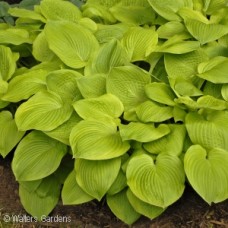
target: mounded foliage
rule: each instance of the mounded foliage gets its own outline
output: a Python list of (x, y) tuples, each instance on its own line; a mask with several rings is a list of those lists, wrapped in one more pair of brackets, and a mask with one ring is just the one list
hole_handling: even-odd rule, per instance
[(228, 15), (228, 7), (226, 1), (210, 0), (206, 1), (194, 0), (163, 1), (153, 0), (113, 0), (107, 1), (89, 0), (84, 4), (76, 0), (67, 1), (59, 0), (33, 0), (10, 6), (6, 3), (0, 2), (0, 73), (0, 154), (3, 158), (15, 150), (12, 163), (12, 169), (16, 178), (20, 185), (19, 192), (22, 203), (27, 212), (39, 219), (44, 214), (48, 215), (56, 205), (60, 196), (64, 205), (75, 205), (106, 198), (108, 205), (114, 214), (127, 224), (132, 224), (142, 215), (152, 219), (158, 216), (169, 206), (181, 197), (187, 181), (208, 204), (217, 203), (228, 199)]

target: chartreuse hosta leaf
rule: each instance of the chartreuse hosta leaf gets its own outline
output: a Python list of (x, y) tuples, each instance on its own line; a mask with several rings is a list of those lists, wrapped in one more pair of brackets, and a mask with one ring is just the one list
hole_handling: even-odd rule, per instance
[(35, 181), (31, 181), (36, 183), (33, 184), (29, 186), (31, 186), (29, 189), (27, 183), (25, 186), (25, 182), (19, 185), (19, 194), (21, 202), (25, 210), (39, 221), (43, 219), (43, 217), (48, 215), (54, 208), (57, 204), (59, 200), (60, 192), (60, 188), (61, 186), (57, 179), (52, 175), (48, 177), (41, 180)]
[(148, 142), (159, 139), (160, 138), (170, 133), (170, 130), (168, 126), (164, 124), (162, 124), (157, 127), (153, 126), (155, 125), (151, 123), (150, 124), (146, 124), (138, 122), (132, 122), (127, 125), (124, 125), (122, 124), (119, 126), (120, 132), (121, 137), (123, 141), (130, 140), (135, 140), (139, 142)]
[(44, 30), (45, 34), (49, 47), (67, 66), (78, 69), (83, 67), (87, 65), (87, 63), (97, 49), (98, 47), (98, 42), (92, 33), (88, 30), (79, 25), (69, 21), (48, 21), (46, 25)]
[(122, 46), (120, 42), (118, 40), (114, 39), (109, 42), (105, 44), (102, 47), (95, 58), (95, 60), (92, 65), (93, 72), (98, 73), (109, 73), (109, 72), (113, 67), (122, 66), (128, 64), (130, 60), (126, 51), (125, 46)]
[(112, 7), (110, 9), (111, 12), (117, 20), (127, 24), (142, 25), (146, 24), (151, 23), (153, 22), (155, 18), (155, 14), (153, 10), (149, 5), (147, 0), (139, 0), (135, 1), (131, 0), (132, 1), (126, 0), (121, 0), (120, 2), (116, 4)]
[(162, 105), (156, 102), (152, 101), (145, 101), (136, 108), (136, 113), (139, 120), (146, 123), (151, 122), (161, 122), (169, 119), (173, 117), (173, 107)]
[(150, 83), (151, 79), (149, 74), (141, 69), (135, 66), (123, 66), (121, 67), (117, 67), (112, 69), (107, 78), (107, 92), (115, 95), (121, 100), (124, 105), (126, 111), (132, 108), (134, 108), (141, 103), (146, 100), (147, 100), (145, 93), (144, 88), (146, 84)]
[(188, 113), (186, 117), (185, 123), (188, 133), (189, 136), (191, 140), (194, 144), (199, 144), (206, 148), (217, 148), (228, 149), (228, 112), (226, 111), (214, 111), (212, 112), (204, 114), (206, 115), (201, 115), (197, 113), (193, 112)]
[(27, 99), (34, 94), (42, 90), (46, 90), (46, 77), (48, 73), (46, 70), (45, 70), (39, 69), (41, 70), (31, 70), (21, 75), (18, 75), (15, 77), (9, 82), (8, 89), (7, 93), (2, 97), (3, 100), (12, 102), (16, 102)]
[[(11, 78), (14, 73), (16, 69), (16, 62), (19, 58), (19, 55), (15, 53), (13, 53), (9, 47), (4, 46), (0, 45), (0, 60), (1, 58), (0, 65), (0, 79), (7, 81)], [(0, 92), (1, 94), (1, 90)]]
[(228, 33), (228, 30), (227, 26), (219, 24), (207, 24), (197, 20), (191, 19), (186, 19), (185, 22), (186, 27), (192, 36), (202, 44), (203, 44), (216, 40), (225, 35)]
[(8, 44), (19, 45), (25, 43), (32, 43), (31, 38), (30, 40), (29, 32), (27, 30), (18, 28), (12, 28), (14, 27), (3, 30), (0, 30), (0, 44)]
[(79, 89), (81, 93), (84, 98), (93, 98), (98, 97), (106, 93), (106, 76), (101, 74), (95, 74), (95, 75), (87, 77), (82, 77), (77, 79), (77, 84)]
[(185, 20), (183, 21), (194, 19), (192, 20), (198, 19), (196, 20), (204, 23), (207, 24), (209, 23), (209, 21), (205, 15), (203, 15), (203, 13), (194, 9), (194, 10), (190, 8), (182, 8), (178, 11), (178, 15), (179, 15)]
[(8, 11), (9, 14), (15, 17), (24, 18), (40, 21), (44, 23), (46, 22), (46, 19), (40, 14), (34, 11), (22, 8), (21, 8), (13, 7), (15, 8), (10, 8)]
[(189, 181), (192, 186), (195, 190), (207, 203), (211, 204), (212, 202), (217, 203), (226, 200), (228, 197), (228, 171), (227, 167), (228, 161), (228, 151), (222, 149), (216, 148), (206, 149), (199, 145), (192, 145), (188, 150), (185, 155), (184, 160), (184, 165), (186, 174)]
[(100, 201), (102, 198), (104, 196), (115, 180), (119, 172), (121, 163), (121, 158), (114, 158), (116, 159), (111, 159), (103, 161), (91, 161), (83, 159), (76, 159), (75, 165), (76, 179), (77, 182), (80, 187), (88, 194)]
[(164, 125), (170, 128), (170, 133), (166, 135), (165, 136), (151, 142), (145, 143), (143, 144), (143, 148), (147, 151), (153, 154), (166, 153), (171, 155), (175, 155), (179, 156), (181, 153), (182, 152), (186, 134), (186, 130), (184, 125), (174, 124), (170, 124), (168, 125)]
[(181, 34), (185, 32), (186, 32), (186, 28), (185, 27), (181, 22), (177, 21), (172, 21), (165, 23), (166, 24), (160, 26), (157, 31), (158, 35), (159, 38), (168, 39), (172, 37), (177, 34)]
[(46, 79), (47, 87), (48, 90), (53, 92), (59, 95), (65, 102), (69, 102), (70, 104), (74, 101), (81, 99), (82, 97), (77, 85), (77, 79), (81, 77), (82, 77), (82, 75), (76, 71), (65, 69), (60, 69), (62, 70), (53, 71), (48, 74)]
[(76, 180), (76, 173), (74, 169), (68, 176), (65, 181), (63, 187), (61, 195), (62, 197), (63, 205), (76, 205), (84, 203), (90, 201), (94, 199), (95, 198), (88, 194), (84, 191), (82, 189), (78, 184)]
[[(12, 164), (12, 168), (15, 176), (18, 181), (31, 181), (40, 179), (46, 177), (54, 172), (58, 168), (63, 157), (67, 151), (67, 146), (49, 137), (43, 133), (38, 131), (33, 131), (27, 135), (23, 139), (17, 147), (13, 160)], [(51, 164), (47, 165), (51, 160)]]
[(182, 162), (177, 156), (173, 156), (165, 153), (160, 153), (157, 157), (155, 162), (152, 157), (148, 155), (144, 154), (133, 157), (128, 164), (126, 173), (127, 179), (127, 183), (134, 195), (143, 201), (149, 204), (160, 207), (164, 208), (170, 205), (180, 198), (183, 193), (184, 189), (185, 176)]
[(32, 53), (35, 58), (39, 61), (43, 62), (47, 61), (51, 61), (55, 56), (55, 55), (50, 49), (48, 45), (48, 44), (44, 31), (42, 31), (36, 38), (33, 43), (33, 48)]
[(152, 205), (145, 202), (144, 202), (135, 196), (129, 188), (128, 187), (127, 193), (127, 197), (130, 203), (133, 207), (138, 213), (143, 215), (149, 218), (149, 219), (153, 219), (155, 218), (164, 212), (165, 209), (163, 208)]
[(24, 136), (25, 132), (19, 131), (13, 118), (11, 113), (8, 111), (3, 111), (1, 112), (0, 113), (0, 155), (2, 155), (4, 157), (8, 154), (21, 139)]
[(56, 128), (68, 120), (73, 112), (73, 108), (68, 104), (63, 101), (59, 95), (47, 91), (43, 91), (36, 94), (27, 101), (20, 105), (16, 112), (15, 116), (15, 120), (19, 130), (26, 130), (33, 129), (45, 131), (50, 131)]
[(123, 142), (121, 136), (117, 130), (117, 126), (114, 122), (110, 121), (106, 121), (88, 120), (84, 120), (77, 124), (73, 129), (70, 135), (70, 144), (73, 151), (74, 158), (82, 158), (90, 160), (104, 160), (112, 158), (118, 157), (126, 153), (130, 147), (129, 143), (127, 141)]
[(228, 83), (228, 79), (227, 75), (228, 71), (228, 59), (227, 57), (217, 56), (205, 62), (200, 63), (198, 67), (198, 72), (197, 76), (198, 76), (211, 82), (216, 84), (219, 83)]
[(218, 99), (214, 97), (209, 95), (204, 95), (206, 96), (202, 96), (197, 100), (197, 104), (201, 107), (199, 108), (204, 108), (218, 110), (223, 110), (228, 109), (228, 103), (226, 101), (219, 99)]
[(175, 1), (169, 0), (162, 1), (156, 0), (148, 0), (148, 1), (155, 11), (160, 15), (169, 21), (179, 21), (182, 19), (177, 15), (178, 10), (184, 7), (193, 8), (193, 4), (191, 0), (180, 0), (173, 2)]
[(129, 26), (127, 24), (123, 23), (116, 23), (118, 24), (106, 25), (102, 24), (98, 24), (98, 29), (95, 33), (95, 36), (99, 42), (99, 43), (103, 43), (102, 44), (110, 41), (114, 38), (116, 39), (120, 39), (122, 38), (124, 33), (128, 30)]
[(107, 198), (107, 203), (112, 212), (120, 219), (127, 224), (129, 224), (129, 225), (133, 223), (140, 218), (141, 214), (140, 214), (137, 212), (136, 211), (129, 201), (127, 195), (127, 189), (125, 189), (120, 192), (114, 195), (107, 195), (106, 200)]
[(146, 52), (148, 56), (148, 53), (152, 52), (155, 46), (157, 45), (158, 41), (158, 36), (154, 29), (151, 29), (139, 27), (132, 27), (125, 33), (121, 41), (121, 42), (126, 49), (130, 58), (132, 62), (136, 61), (145, 60), (146, 56)]
[(87, 119), (101, 120), (101, 121), (107, 118), (110, 119), (116, 118), (120, 117), (124, 110), (124, 108), (122, 102), (114, 95), (110, 94), (106, 94), (96, 98), (89, 98), (77, 101), (73, 104), (74, 109), (75, 109), (79, 116), (86, 120)]
[(78, 21), (81, 17), (81, 13), (79, 9), (75, 5), (68, 1), (56, 0), (42, 0), (40, 6), (41, 13), (45, 16), (44, 17), (50, 20), (70, 20), (68, 21), (78, 22)]
[(50, 137), (55, 139), (67, 145), (71, 145), (70, 144), (69, 140), (70, 134), (72, 130), (75, 126), (78, 123), (82, 120), (74, 111), (71, 116), (68, 120), (58, 127), (53, 130), (49, 131), (43, 131), (44, 133)]
[(157, 52), (165, 53), (178, 54), (183, 54), (191, 52), (197, 50), (200, 46), (200, 42), (197, 41), (185, 40), (187, 38), (185, 34), (180, 34), (172, 37), (163, 43), (162, 45), (158, 46), (157, 47), (155, 50)]
[(115, 180), (109, 189), (107, 193), (107, 194), (112, 195), (114, 195), (122, 191), (127, 185), (126, 175), (125, 174), (121, 168)]
[(173, 106), (175, 105), (174, 98), (175, 100), (175, 95), (170, 86), (164, 83), (160, 83), (154, 82), (145, 86), (145, 91), (147, 96), (154, 101), (155, 101), (162, 104)]

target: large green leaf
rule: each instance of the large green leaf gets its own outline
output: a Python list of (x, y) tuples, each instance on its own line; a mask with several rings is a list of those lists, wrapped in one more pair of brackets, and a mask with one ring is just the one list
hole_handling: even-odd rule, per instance
[(183, 193), (184, 189), (185, 176), (182, 162), (177, 156), (173, 156), (168, 154), (161, 153), (157, 157), (155, 162), (152, 157), (148, 155), (144, 154), (133, 157), (128, 164), (126, 173), (127, 177), (127, 183), (134, 195), (143, 201), (152, 205), (164, 208), (170, 205), (180, 198)]
[(184, 125), (174, 124), (170, 124), (166, 127), (169, 127), (170, 131), (170, 133), (161, 138), (151, 142), (143, 144), (143, 148), (144, 148), (149, 152), (153, 154), (166, 153), (179, 156), (182, 152), (186, 134), (186, 130)]
[(227, 75), (228, 71), (228, 58), (226, 57), (218, 56), (216, 57), (211, 59), (205, 62), (200, 63), (198, 67), (198, 72), (197, 76), (198, 76), (211, 82), (216, 84), (219, 83), (228, 83), (228, 79)]
[(105, 43), (110, 41), (114, 38), (116, 39), (120, 39), (122, 38), (124, 33), (128, 30), (129, 26), (127, 24), (123, 23), (119, 23), (115, 24), (108, 25), (104, 24), (98, 24), (98, 29), (95, 33), (95, 36), (99, 42), (100, 43)]
[(40, 70), (31, 70), (21, 75), (18, 75), (12, 79), (9, 83), (8, 90), (6, 94), (2, 97), (3, 100), (12, 102), (16, 102), (27, 99), (34, 94), (38, 92), (46, 89), (46, 77), (48, 73), (46, 70)]
[(116, 4), (112, 7), (110, 9), (111, 12), (117, 20), (127, 24), (140, 25), (148, 24), (153, 22), (155, 18), (155, 14), (153, 10), (149, 5), (147, 0), (130, 0), (132, 1), (126, 0), (121, 0)]
[(123, 142), (119, 133), (117, 130), (117, 126), (114, 122), (108, 121), (110, 122), (91, 120), (85, 120), (77, 124), (73, 129), (70, 135), (70, 144), (72, 148), (74, 157), (78, 158), (82, 158), (92, 160), (101, 160), (113, 158), (118, 157), (122, 155), (127, 152), (130, 147), (129, 142)]
[(53, 130), (49, 131), (43, 131), (44, 133), (50, 137), (59, 141), (67, 145), (71, 145), (70, 144), (69, 140), (70, 134), (72, 130), (75, 126), (78, 123), (82, 120), (74, 111), (71, 116), (68, 120), (58, 127)]
[(82, 75), (76, 71), (65, 69), (60, 69), (62, 70), (53, 71), (49, 73), (46, 80), (47, 84), (47, 89), (57, 94), (66, 102), (71, 104), (74, 101), (81, 99), (82, 97), (77, 85), (77, 79), (81, 77), (82, 77)]
[(189, 19), (185, 21), (185, 23), (186, 27), (193, 37), (197, 40), (202, 44), (208, 43), (218, 39), (228, 33), (228, 29), (227, 26), (218, 24), (207, 24), (197, 20), (191, 19)]
[(125, 33), (121, 41), (121, 42), (126, 49), (131, 60), (132, 61), (136, 61), (145, 60), (147, 54), (153, 51), (155, 46), (157, 45), (158, 40), (158, 36), (154, 29), (151, 29), (139, 27), (132, 27)]
[(60, 96), (54, 93), (43, 91), (36, 94), (27, 101), (20, 105), (16, 112), (15, 116), (15, 120), (19, 130), (26, 130), (33, 129), (45, 131), (49, 131), (55, 129), (69, 119), (72, 113), (73, 108), (62, 100)]
[(14, 156), (12, 163), (12, 168), (15, 176), (17, 180), (22, 181), (28, 181), (37, 180), (46, 177), (51, 174), (59, 167), (61, 160), (67, 151), (67, 146), (47, 136), (41, 132), (37, 131), (33, 131), (27, 135), (23, 139), (17, 147)]
[(7, 81), (11, 78), (14, 73), (16, 69), (16, 62), (19, 58), (19, 55), (15, 53), (12, 53), (11, 49), (8, 47), (0, 45), (0, 60), (1, 58), (0, 65), (0, 79)]
[(204, 108), (218, 110), (223, 110), (228, 109), (228, 103), (226, 101), (219, 99), (218, 99), (214, 97), (209, 95), (204, 95), (206, 96), (201, 96), (197, 101), (197, 102), (200, 107), (200, 108)]
[(136, 113), (139, 120), (146, 123), (151, 122), (162, 122), (169, 119), (173, 117), (173, 107), (162, 105), (156, 102), (150, 101), (145, 101), (136, 108)]
[(217, 203), (228, 199), (228, 171), (227, 167), (228, 161), (228, 151), (223, 150), (218, 148), (214, 148), (207, 150), (199, 145), (192, 145), (188, 150), (185, 155), (184, 160), (184, 165), (186, 174), (189, 181), (192, 186), (195, 190), (207, 203), (211, 204), (212, 202)]
[(175, 94), (174, 93), (170, 87), (170, 86), (164, 83), (160, 83), (154, 82), (145, 86), (145, 91), (147, 96), (154, 101), (159, 102), (159, 103), (172, 106), (175, 105), (174, 98), (175, 98)]
[(130, 140), (135, 140), (139, 142), (148, 142), (159, 139), (160, 138), (170, 133), (170, 130), (168, 126), (164, 124), (162, 124), (157, 127), (154, 126), (154, 124), (146, 124), (138, 122), (132, 122), (127, 125), (124, 125), (122, 124), (119, 126), (120, 132), (121, 137), (123, 141)]
[(127, 185), (126, 175), (125, 174), (121, 168), (115, 180), (109, 189), (107, 193), (107, 194), (112, 195), (114, 195), (122, 191)]
[(19, 28), (7, 28), (9, 29), (0, 30), (0, 44), (8, 44), (19, 45), (25, 43), (32, 43), (31, 39), (30, 38), (29, 32), (27, 30)]
[(49, 47), (65, 64), (73, 68), (81, 68), (87, 65), (87, 63), (92, 56), (95, 51), (98, 47), (98, 42), (90, 31), (86, 29), (81, 26), (69, 21), (49, 21), (46, 25), (44, 30), (46, 38), (48, 42)]
[(164, 212), (165, 209), (160, 207), (155, 206), (142, 201), (134, 195), (130, 189), (128, 189), (127, 192), (127, 197), (130, 203), (133, 207), (138, 213), (143, 215), (149, 218), (149, 219), (153, 219), (160, 215), (160, 214)]
[(217, 148), (228, 149), (228, 112), (224, 111), (212, 111), (214, 112), (206, 113), (204, 116), (197, 113), (191, 112), (187, 114), (186, 119), (186, 126), (188, 133), (189, 136), (191, 140), (194, 144), (199, 144), (206, 148)]
[(76, 174), (74, 170), (68, 175), (68, 176), (64, 183), (61, 196), (62, 196), (63, 205), (75, 205), (84, 203), (92, 200), (93, 198), (93, 197), (89, 195), (84, 191), (82, 189), (78, 184), (76, 180)]
[(73, 104), (74, 109), (75, 109), (79, 116), (86, 120), (87, 119), (101, 120), (101, 121), (107, 118), (109, 119), (116, 118), (120, 117), (124, 110), (124, 108), (122, 102), (115, 96), (111, 94), (106, 94), (96, 98), (89, 98), (77, 101)]
[(43, 62), (52, 60), (55, 56), (55, 55), (50, 49), (48, 45), (48, 44), (44, 31), (42, 31), (36, 38), (33, 43), (33, 48), (32, 53), (35, 58), (39, 61)]
[(79, 89), (81, 93), (84, 98), (93, 98), (98, 97), (106, 93), (106, 79), (105, 75), (99, 74), (95, 74), (95, 75), (87, 77), (82, 77), (77, 79), (77, 84)]
[(157, 46), (157, 48), (153, 51), (164, 53), (179, 54), (183, 54), (191, 52), (197, 50), (200, 46), (200, 42), (196, 41), (189, 40), (185, 40), (186, 38), (184, 33), (184, 35), (180, 35), (180, 34), (172, 37), (166, 41), (161, 45)]
[(68, 1), (54, 0), (42, 0), (40, 6), (41, 13), (49, 20), (67, 20), (77, 22), (81, 17), (81, 13), (79, 9), (75, 5)]
[(112, 212), (120, 219), (124, 222), (130, 225), (131, 224), (138, 220), (141, 215), (135, 210), (129, 201), (127, 195), (127, 189), (124, 190), (114, 195), (107, 195), (106, 200), (107, 198), (107, 203)]
[(156, 0), (148, 0), (148, 1), (155, 11), (160, 15), (169, 21), (179, 21), (182, 19), (177, 15), (178, 10), (184, 7), (187, 7), (192, 8), (193, 6), (193, 4), (191, 0), (176, 0), (178, 1), (166, 0), (162, 1)]
[(4, 111), (0, 112), (0, 154), (4, 157), (8, 154), (21, 139), (24, 136), (25, 132), (19, 131), (13, 118), (11, 113), (8, 111)]
[(107, 92), (116, 95), (122, 102), (124, 104), (125, 110), (128, 110), (135, 107), (147, 99), (145, 93), (144, 88), (146, 84), (150, 83), (151, 79), (149, 74), (141, 69), (135, 66), (125, 66), (121, 67), (117, 67), (112, 69), (107, 78)]
[(100, 201), (102, 198), (104, 196), (115, 180), (119, 172), (121, 163), (121, 158), (114, 158), (116, 159), (112, 159), (103, 161), (92, 161), (81, 159), (76, 159), (75, 166), (76, 176), (76, 180), (79, 186), (88, 194)]
[(92, 62), (92, 66), (93, 72), (98, 73), (109, 73), (110, 70), (114, 67), (126, 65), (130, 60), (130, 58), (129, 58), (124, 45), (122, 46), (120, 42), (118, 40), (114, 39), (105, 44), (101, 48), (97, 54), (93, 63)]
[(224, 84), (226, 85), (223, 85), (221, 91), (222, 96), (226, 102), (227, 100), (228, 102), (228, 84)]
[(37, 20), (45, 23), (46, 21), (46, 19), (40, 14), (34, 11), (23, 8), (12, 7), (14, 8), (10, 8), (8, 11), (9, 14), (15, 17), (25, 18), (35, 20)]
[(19, 187), (19, 194), (21, 202), (26, 211), (34, 217), (34, 219), (41, 221), (43, 218), (44, 220), (54, 208), (57, 204), (59, 200), (60, 190), (60, 185), (56, 179), (52, 176), (51, 176), (42, 180), (42, 181), (39, 185), (35, 190), (26, 188), (24, 184), (20, 184)]
[(181, 22), (177, 21), (172, 21), (165, 23), (166, 24), (160, 26), (157, 31), (158, 35), (158, 37), (164, 39), (168, 39), (174, 36), (174, 35), (184, 33), (186, 29), (185, 28), (185, 27)]

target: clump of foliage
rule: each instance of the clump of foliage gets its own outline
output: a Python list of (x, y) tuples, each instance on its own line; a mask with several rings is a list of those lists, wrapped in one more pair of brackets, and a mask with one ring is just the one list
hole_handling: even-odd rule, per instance
[(6, 16), (10, 15), (14, 20), (9, 23), (2, 21), (0, 28), (0, 153), (4, 157), (16, 147), (12, 162), (12, 169), (16, 178), (20, 185), (19, 192), (22, 204), (28, 213), (39, 218), (43, 215), (51, 212), (61, 196), (63, 204), (70, 205), (81, 204), (95, 199), (99, 201), (106, 198), (108, 206), (117, 217), (129, 224), (134, 222), (142, 215), (152, 219), (158, 216), (169, 206), (179, 199), (184, 192), (186, 180), (207, 203), (218, 203), (228, 198), (228, 11), (227, 2), (222, 0), (182, 0), (178, 1), (158, 0), (89, 0), (81, 7), (79, 1), (43, 0), (29, 8), (16, 6), (9, 8)]

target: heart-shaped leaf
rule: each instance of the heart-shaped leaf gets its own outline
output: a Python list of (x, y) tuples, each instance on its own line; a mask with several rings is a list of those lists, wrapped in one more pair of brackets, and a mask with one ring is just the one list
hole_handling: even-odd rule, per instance
[(146, 72), (135, 66), (124, 66), (122, 67), (117, 67), (112, 69), (107, 78), (107, 92), (116, 95), (122, 102), (124, 104), (125, 110), (128, 110), (135, 107), (147, 99), (145, 94), (144, 87), (146, 84), (150, 83), (150, 75)]
[(121, 163), (121, 159), (119, 158), (114, 158), (116, 159), (112, 159), (103, 161), (91, 161), (83, 159), (76, 159), (75, 165), (76, 179), (77, 182), (80, 187), (88, 194), (100, 201), (102, 198), (104, 196), (115, 180), (119, 172)]
[[(15, 176), (17, 180), (22, 181), (31, 181), (40, 179), (46, 177), (54, 172), (58, 168), (63, 157), (67, 151), (67, 146), (47, 136), (43, 133), (38, 131), (34, 131), (25, 136), (17, 147), (14, 156), (12, 163), (12, 168)], [(47, 165), (51, 160), (51, 164), (47, 166)]]
[(205, 116), (193, 112), (188, 113), (186, 117), (186, 126), (188, 133), (189, 136), (191, 140), (194, 144), (199, 144), (206, 148), (217, 148), (228, 149), (228, 134), (228, 113), (225, 111), (214, 111), (208, 114), (206, 112)]
[(74, 103), (73, 106), (76, 111), (82, 118), (86, 120), (87, 119), (101, 120), (101, 121), (107, 118), (109, 119), (112, 118), (118, 118), (123, 113), (124, 109), (122, 102), (115, 96), (111, 94), (106, 94), (96, 98), (91, 98), (80, 100)]
[(100, 160), (113, 158), (118, 157), (122, 155), (127, 152), (130, 147), (129, 142), (123, 142), (119, 132), (117, 132), (117, 125), (113, 122), (104, 122), (93, 120), (85, 120), (77, 124), (73, 129), (70, 136), (70, 144), (72, 148), (74, 157), (78, 158), (82, 158), (92, 160)]
[(84, 192), (78, 184), (76, 180), (76, 174), (74, 170), (68, 175), (68, 176), (64, 183), (62, 191), (62, 197), (63, 205), (75, 205), (84, 203), (92, 200), (94, 198), (85, 192)]
[(149, 204), (164, 208), (170, 205), (180, 198), (183, 193), (184, 189), (185, 176), (182, 162), (178, 157), (163, 153), (160, 153), (157, 157), (155, 162), (151, 156), (144, 154), (135, 156), (130, 160), (128, 164), (126, 173), (127, 179), (127, 183), (134, 195), (143, 201)]
[(90, 31), (86, 29), (81, 26), (69, 21), (48, 21), (44, 30), (46, 38), (48, 42), (49, 47), (66, 65), (76, 69), (81, 68), (87, 65), (87, 63), (95, 51), (98, 47), (98, 43), (94, 36)]
[(188, 150), (185, 155), (184, 160), (184, 165), (186, 174), (189, 181), (192, 186), (195, 190), (207, 203), (211, 204), (212, 202), (217, 203), (226, 200), (228, 197), (228, 171), (227, 167), (228, 161), (228, 151), (222, 150), (224, 149), (215, 148), (207, 150), (199, 145), (192, 145)]
[(60, 96), (54, 93), (43, 91), (36, 94), (27, 101), (22, 104), (17, 110), (15, 116), (15, 120), (19, 130), (26, 130), (33, 129), (47, 131), (53, 130), (62, 124), (69, 119), (72, 113), (73, 108), (62, 100)]

